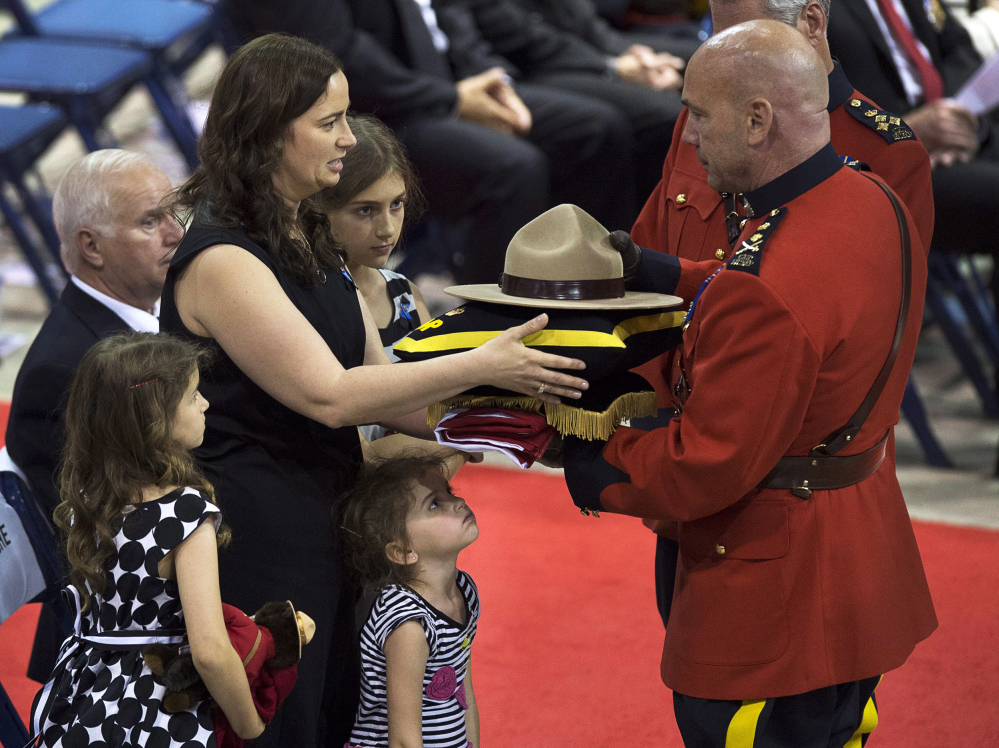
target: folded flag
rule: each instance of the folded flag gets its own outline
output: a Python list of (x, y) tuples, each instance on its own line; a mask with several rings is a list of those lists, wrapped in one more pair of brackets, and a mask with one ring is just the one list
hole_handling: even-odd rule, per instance
[(544, 415), (512, 409), (482, 408), (456, 408), (444, 415), (434, 431), (439, 444), (468, 452), (496, 451), (506, 455), (524, 469), (528, 468), (542, 456), (556, 434), (556, 430), (548, 424)]

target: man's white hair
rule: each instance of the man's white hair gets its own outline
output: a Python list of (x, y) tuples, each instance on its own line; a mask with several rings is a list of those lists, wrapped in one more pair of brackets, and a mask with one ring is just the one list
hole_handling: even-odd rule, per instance
[(60, 239), (62, 259), (69, 266), (74, 265), (76, 233), (82, 228), (89, 228), (103, 235), (111, 233), (114, 215), (111, 197), (111, 192), (116, 176), (132, 168), (140, 166), (156, 166), (145, 154), (116, 149), (104, 149), (89, 154), (71, 166), (57, 186), (53, 199), (53, 219)]
[(768, 16), (772, 19), (796, 27), (800, 15), (810, 2), (818, 2), (826, 17), (829, 18), (831, 0), (764, 0), (764, 8)]

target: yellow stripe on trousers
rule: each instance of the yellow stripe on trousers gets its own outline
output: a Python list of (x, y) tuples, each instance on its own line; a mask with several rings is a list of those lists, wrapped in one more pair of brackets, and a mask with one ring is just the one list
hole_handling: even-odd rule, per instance
[(865, 706), (861, 723), (857, 730), (851, 738), (845, 745), (844, 748), (861, 748), (863, 741), (863, 736), (872, 733), (878, 724), (878, 713), (872, 696)]
[(725, 748), (753, 748), (758, 719), (766, 703), (765, 700), (743, 700), (742, 705), (733, 717), (729, 724), (726, 736)]

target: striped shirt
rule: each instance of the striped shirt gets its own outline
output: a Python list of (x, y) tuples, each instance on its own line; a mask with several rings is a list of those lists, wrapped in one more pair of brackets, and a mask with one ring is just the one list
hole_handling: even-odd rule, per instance
[(389, 585), (382, 589), (361, 632), (360, 636), (362, 676), (359, 709), (348, 746), (359, 748), (383, 748), (388, 746), (388, 729), (385, 642), (389, 635), (404, 622), (415, 619), (423, 628), (430, 648), (423, 681), (422, 731), (424, 748), (466, 748), (468, 744), (464, 715), (466, 704), (463, 682), (469, 663), (471, 642), (474, 638), (479, 614), (479, 601), (476, 587), (470, 576), (459, 570), (456, 574), (457, 585), (463, 596), (466, 608), (466, 623), (462, 625), (437, 610), (413, 590), (401, 585)]

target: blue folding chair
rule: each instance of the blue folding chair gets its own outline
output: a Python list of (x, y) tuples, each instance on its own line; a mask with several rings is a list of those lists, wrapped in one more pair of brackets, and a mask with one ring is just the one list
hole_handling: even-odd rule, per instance
[[(930, 250), (926, 295), (926, 307), (932, 313), (932, 318), (939, 326), (965, 373), (980, 397), (985, 415), (990, 418), (999, 418), (999, 403), (994, 383), (984, 370), (980, 354), (964, 328), (969, 325), (978, 338), (984, 334), (981, 328), (976, 329), (975, 315), (967, 315), (965, 303), (960, 302), (963, 294), (967, 300), (968, 288), (962, 287), (963, 281), (942, 251)], [(983, 346), (988, 353), (988, 341), (980, 340)]]
[[(63, 268), (59, 256), (59, 241), (51, 216), (51, 202), (43, 187), (31, 189), (24, 179), (41, 155), (69, 124), (64, 114), (58, 107), (28, 104), (20, 107), (0, 106), (0, 184), (9, 183), (18, 194), (25, 213), (30, 217), (59, 268)], [(44, 250), (36, 246), (18, 212), (6, 198), (0, 186), (0, 210), (33, 271), (41, 288), (51, 303), (57, 299), (58, 291), (50, 276)]]
[(148, 77), (147, 84), (168, 129), (191, 167), (197, 167), (197, 136), (184, 109), (188, 99), (181, 75), (213, 42), (218, 41), (225, 46), (226, 42), (212, 6), (192, 0), (57, 0), (35, 14), (31, 13), (21, 0), (0, 0), (13, 12), (22, 34), (26, 35), (94, 42), (144, 50), (152, 55), (153, 69)]
[(30, 737), (28, 731), (2, 685), (0, 683), (0, 746), (10, 746), (14, 748), (20, 748), (26, 745)]
[[(0, 493), (19, 518), (34, 552), (46, 584), (45, 590), (31, 602), (47, 602), (52, 606), (63, 632), (68, 635), (73, 631), (74, 615), (61, 595), (64, 581), (56, 550), (57, 542), (55, 533), (27, 486), (14, 472), (0, 471)], [(28, 731), (6, 693), (0, 684), (0, 744), (17, 748), (25, 745), (30, 737)]]
[(60, 105), (79, 132), (87, 148), (91, 150), (115, 146), (114, 140), (105, 134), (103, 144), (98, 135), (108, 114), (136, 84), (142, 83), (148, 89), (179, 148), (192, 167), (197, 164), (196, 145), (189, 120), (169, 95), (155, 69), (151, 54), (141, 50), (43, 37), (10, 36), (0, 39), (0, 91), (27, 94), (32, 101), (43, 101)]

